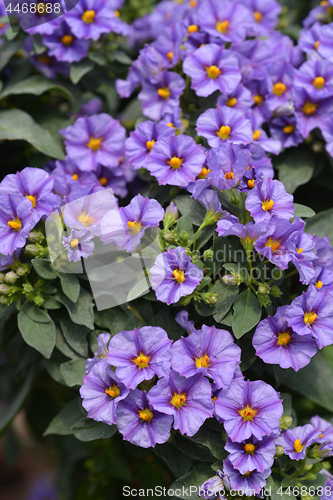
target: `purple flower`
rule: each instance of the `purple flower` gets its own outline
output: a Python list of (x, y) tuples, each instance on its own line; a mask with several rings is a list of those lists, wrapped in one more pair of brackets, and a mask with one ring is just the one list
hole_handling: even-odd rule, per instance
[(294, 257), (294, 252), (289, 244), (291, 236), (295, 233), (299, 233), (303, 232), (305, 224), (301, 219), (297, 218), (291, 223), (286, 220), (280, 220), (274, 217), (270, 221), (265, 234), (260, 235), (254, 243), (254, 247), (259, 254), (263, 255), (271, 262), (277, 265), (281, 269), (287, 269), (289, 263)]
[(278, 307), (277, 312), (274, 317), (269, 317), (260, 322), (256, 329), (252, 342), (258, 356), (266, 363), (271, 364), (277, 364), (286, 369), (291, 367), (296, 371), (309, 364), (312, 357), (316, 354), (317, 350), (316, 342), (308, 335), (300, 336), (290, 328), (285, 318), (285, 314), (288, 306)]
[(71, 11), (69, 11), (66, 16), (66, 21), (72, 30), (75, 36), (81, 39), (87, 39), (98, 40), (101, 34), (112, 32), (115, 21), (116, 15), (107, 4), (106, 0), (81, 0)]
[(63, 236), (63, 245), (68, 251), (68, 261), (72, 261), (77, 262), (83, 258), (87, 258), (93, 254), (94, 248), (94, 243), (92, 240), (94, 235), (85, 229), (83, 230), (77, 230), (73, 229), (68, 237)]
[(292, 252), (292, 261), (295, 266), (299, 272), (300, 277), (300, 281), (305, 284), (309, 284), (315, 275), (315, 272), (313, 264), (316, 258), (316, 254), (314, 250), (314, 245), (313, 236), (305, 233), (296, 233), (290, 237), (288, 246)]
[(116, 367), (116, 375), (125, 385), (128, 389), (135, 389), (139, 383), (145, 380), (150, 380), (155, 374), (160, 377), (168, 375), (170, 369), (171, 353), (170, 346), (172, 342), (168, 337), (166, 332), (162, 328), (156, 327), (146, 326), (139, 329), (135, 329), (132, 331), (121, 331), (112, 338), (109, 345), (109, 351), (107, 357), (109, 363)]
[(210, 478), (201, 485), (198, 495), (200, 498), (204, 494), (205, 499), (211, 499), (212, 495), (218, 495), (220, 500), (224, 500), (227, 498), (224, 496), (226, 487), (225, 483), (229, 482), (225, 474), (221, 471), (217, 469), (215, 476)]
[(328, 441), (333, 441), (333, 427), (332, 422), (329, 422), (324, 419), (323, 419), (317, 415), (311, 418), (310, 423), (317, 431), (318, 432), (317, 441), (319, 443), (324, 443)]
[(157, 179), (160, 185), (170, 184), (182, 187), (186, 187), (190, 182), (194, 182), (196, 178), (201, 172), (205, 159), (205, 154), (201, 146), (196, 144), (194, 139), (185, 135), (178, 135), (169, 137), (159, 140), (150, 153), (146, 163), (146, 167)]
[(198, 19), (200, 19), (201, 28), (214, 37), (219, 37), (224, 41), (238, 43), (245, 39), (246, 35), (246, 31), (254, 22), (253, 17), (247, 8), (237, 3), (226, 0), (222, 3), (218, 0), (211, 0), (202, 3), (198, 11)]
[(43, 40), (44, 45), (49, 48), (48, 54), (55, 57), (59, 61), (71, 63), (79, 61), (87, 55), (90, 43), (89, 40), (78, 39), (73, 34), (66, 22), (64, 22), (50, 35), (44, 35)]
[(260, 493), (260, 490), (266, 485), (266, 481), (267, 477), (271, 475), (271, 471), (272, 470), (268, 469), (262, 472), (255, 471), (247, 471), (246, 473), (242, 474), (234, 468), (229, 459), (223, 460), (223, 472), (227, 475), (232, 489), (241, 492), (242, 495), (245, 495), (250, 497)]
[(224, 106), (216, 109), (207, 109), (198, 119), (196, 128), (198, 135), (205, 137), (211, 147), (215, 148), (224, 142), (231, 142), (235, 144), (249, 144), (252, 140), (252, 130), (250, 121), (244, 117), (244, 113), (228, 106)]
[(295, 87), (303, 87), (307, 92), (309, 96), (318, 99), (324, 99), (333, 95), (333, 64), (326, 60), (311, 60), (306, 62), (296, 71), (294, 83)]
[(319, 47), (322, 51), (322, 45), (328, 45), (329, 39), (324, 39), (322, 31), (322, 26), (317, 22), (309, 29), (302, 29), (300, 32), (298, 43), (299, 48), (307, 54), (309, 54), (310, 58), (314, 59), (314, 58), (318, 59)]
[(250, 151), (250, 159), (249, 164), (250, 168), (254, 167), (258, 178), (262, 174), (266, 178), (271, 177), (269, 178), (274, 178), (274, 171), (271, 159), (267, 157), (265, 152), (262, 147), (258, 144), (250, 144), (245, 147)]
[(82, 406), (88, 411), (87, 416), (97, 421), (106, 423), (110, 425), (115, 424), (117, 419), (116, 412), (119, 401), (123, 400), (128, 395), (129, 391), (117, 377), (112, 370), (108, 362), (102, 359), (98, 363), (94, 364), (88, 374), (84, 375), (83, 383), (80, 389), (80, 394), (83, 399)]
[(162, 124), (157, 124), (151, 121), (145, 121), (147, 122), (140, 123), (135, 131), (130, 133), (130, 137), (125, 142), (126, 150), (126, 154), (130, 162), (131, 162), (135, 169), (138, 169), (146, 166), (147, 159), (152, 149), (158, 140), (164, 138), (175, 135), (175, 131), (172, 127)]
[(176, 372), (171, 369), (169, 377), (165, 377), (159, 380), (155, 386), (149, 391), (148, 396), (149, 401), (152, 406), (156, 410), (169, 415), (173, 415), (174, 419), (173, 427), (180, 430), (181, 434), (185, 434), (189, 436), (196, 434), (206, 419), (212, 417), (213, 413), (214, 407), (211, 397), (211, 386), (209, 382), (203, 375), (199, 374), (189, 378), (182, 377)]
[(317, 441), (318, 435), (318, 431), (310, 424), (305, 424), (307, 425), (295, 427), (294, 429), (289, 429), (283, 432), (281, 436), (276, 440), (276, 444), (283, 446), (285, 453), (293, 460), (300, 460), (305, 458), (306, 450), (309, 446)]
[(255, 223), (251, 221), (244, 225), (238, 222), (234, 222), (230, 228), (224, 228), (226, 227), (218, 222), (217, 225), (217, 231), (219, 236), (235, 235), (239, 237), (242, 241), (243, 246), (247, 246), (251, 247), (256, 239), (262, 234), (266, 233), (267, 228), (266, 223)]
[(215, 411), (218, 416), (224, 420), (223, 424), (228, 435), (232, 441), (241, 442), (253, 436), (260, 440), (265, 436), (272, 434), (276, 437), (280, 431), (280, 418), (283, 412), (283, 406), (278, 394), (271, 386), (260, 380), (254, 381), (244, 381), (236, 379), (231, 385), (229, 389), (220, 392), (215, 403)]
[(262, 121), (258, 114), (253, 113), (252, 110), (247, 112), (247, 116), (251, 122), (253, 133), (252, 131), (253, 137), (253, 142), (260, 145), (265, 151), (278, 155), (281, 150), (281, 145), (280, 141), (274, 139), (267, 136), (266, 132), (261, 128)]
[(238, 470), (243, 475), (250, 471), (256, 470), (263, 473), (265, 470), (270, 469), (273, 464), (276, 450), (275, 441), (273, 437), (267, 436), (261, 440), (251, 437), (239, 443), (232, 442), (230, 438), (227, 438), (225, 448), (230, 454), (228, 458), (234, 468)]
[(32, 206), (31, 201), (26, 198), (22, 199), (21, 195), (0, 194), (1, 201), (0, 208), (0, 253), (3, 255), (12, 255), (16, 249), (21, 248), (24, 246), (30, 231), (34, 225), (32, 221)]
[(294, 82), (294, 78), (295, 70), (293, 66), (289, 63), (282, 62), (284, 63), (278, 64), (274, 63), (268, 66), (268, 72), (272, 79), (272, 87), (270, 92), (267, 97), (266, 102), (269, 108), (272, 112), (284, 105), (288, 102), (291, 97), (291, 90), (293, 86)]
[(188, 312), (184, 310), (182, 311), (181, 311), (176, 314), (175, 321), (186, 330), (188, 334), (192, 333), (196, 331), (194, 322), (189, 320), (188, 317)]
[(250, 154), (248, 150), (242, 149), (238, 146), (233, 144), (226, 143), (220, 144), (218, 148), (211, 149), (208, 153), (207, 158), (207, 166), (209, 170), (205, 178), (214, 186), (221, 190), (233, 188), (240, 182), (247, 170), (250, 158)]
[(86, 362), (85, 373), (87, 374), (96, 363), (103, 359), (107, 359), (108, 347), (109, 342), (111, 337), (111, 334), (107, 333), (101, 333), (97, 338), (98, 350), (94, 353), (94, 357), (92, 358), (88, 358)]
[(322, 99), (315, 98), (309, 95), (305, 88), (301, 87), (293, 87), (293, 96), (295, 105), (297, 122), (299, 130), (303, 137), (303, 138), (307, 138), (312, 130), (317, 127), (320, 128), (325, 124), (325, 120), (332, 109), (333, 103), (333, 97)]
[(197, 266), (191, 263), (190, 257), (185, 254), (185, 249), (181, 247), (173, 249), (169, 249), (165, 252), (157, 256), (155, 263), (150, 270), (151, 275), (150, 282), (156, 294), (157, 299), (168, 304), (177, 303), (182, 296), (190, 295), (195, 289), (203, 278), (203, 273)]
[(131, 201), (127, 207), (121, 207), (116, 218), (113, 210), (106, 214), (101, 224), (102, 233), (102, 237), (104, 244), (111, 243), (118, 245), (120, 249), (125, 249), (130, 253), (138, 246), (144, 235), (146, 228), (158, 226), (159, 222), (164, 218), (164, 211), (158, 201), (154, 199), (145, 198), (138, 194)]
[[(330, 475), (326, 481), (324, 486), (322, 495), (320, 497), (321, 500), (332, 500), (333, 496), (333, 477)], [(327, 472), (325, 475), (327, 475), (329, 474), (326, 470), (323, 472)]]
[(237, 58), (232, 51), (226, 50), (218, 45), (214, 44), (208, 44), (198, 49), (187, 57), (183, 64), (183, 69), (184, 73), (191, 77), (192, 82), (191, 86), (196, 92), (198, 96), (206, 97), (218, 90), (223, 93), (228, 94), (234, 91), (241, 80), (241, 74)]
[(77, 119), (74, 125), (59, 131), (65, 138), (66, 151), (69, 159), (79, 166), (80, 170), (85, 171), (96, 170), (98, 164), (109, 167), (117, 167), (122, 154), (122, 149), (126, 134), (125, 129), (121, 126), (119, 121), (104, 113), (86, 117), (82, 117)]
[(125, 400), (121, 401), (118, 406), (117, 413), (117, 426), (124, 439), (137, 446), (144, 448), (154, 447), (157, 444), (165, 443), (169, 438), (173, 417), (157, 411), (150, 405), (145, 392), (137, 389), (135, 391), (131, 391)]
[(292, 117), (283, 117), (277, 118), (272, 120), (270, 124), (270, 132), (273, 138), (280, 141), (283, 148), (289, 148), (297, 145), (304, 141), (297, 127), (296, 119), (293, 115)]
[(142, 83), (142, 89), (138, 96), (141, 101), (144, 115), (153, 120), (159, 120), (167, 113), (172, 113), (173, 109), (179, 105), (179, 98), (185, 88), (185, 82), (181, 76), (176, 73), (165, 71), (159, 75), (158, 81), (156, 83), (152, 83), (148, 80), (144, 80)]
[(208, 377), (213, 379), (217, 388), (225, 389), (229, 387), (233, 378), (235, 370), (240, 361), (241, 350), (234, 342), (230, 333), (225, 330), (218, 329), (214, 326), (210, 327), (203, 325), (201, 329), (193, 332), (186, 338), (183, 337), (174, 343), (172, 349), (172, 359), (171, 364), (172, 368), (183, 376), (188, 378), (198, 373), (202, 373)]
[(223, 94), (219, 96), (217, 102), (218, 106), (228, 106), (237, 110), (245, 112), (253, 105), (253, 102), (251, 93), (243, 84), (239, 84), (235, 90), (227, 96)]
[(329, 345), (333, 344), (333, 306), (332, 295), (325, 290), (318, 290), (314, 287), (295, 299), (287, 309), (285, 313), (285, 317), (289, 325), (294, 331), (300, 335), (312, 335), (315, 339), (319, 349)]
[(281, 5), (275, 0), (241, 0), (240, 4), (241, 3), (244, 5), (252, 12), (255, 23), (251, 25), (249, 32), (250, 36), (266, 35), (275, 28), (278, 22), (278, 17), (281, 11)]
[(269, 222), (272, 217), (274, 216), (280, 219), (291, 219), (294, 215), (293, 196), (287, 193), (285, 188), (282, 182), (268, 178), (257, 184), (255, 186), (248, 195), (245, 204), (246, 208), (250, 213), (256, 222)]

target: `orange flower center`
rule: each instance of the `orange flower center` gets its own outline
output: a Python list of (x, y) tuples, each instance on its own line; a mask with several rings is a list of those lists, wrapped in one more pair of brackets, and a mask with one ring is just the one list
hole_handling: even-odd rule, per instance
[(294, 442), (294, 450), (298, 453), (302, 451), (304, 447), (304, 445), (302, 444), (300, 439), (296, 439)]
[(91, 225), (93, 221), (93, 217), (89, 216), (84, 212), (78, 217), (78, 219), (85, 227)]
[(211, 65), (213, 66), (207, 67), (205, 68), (208, 76), (210, 78), (216, 79), (221, 73), (221, 70), (215, 65)]
[(241, 410), (239, 410), (239, 414), (244, 418), (242, 419), (246, 421), (250, 420), (252, 421), (255, 416), (257, 412), (257, 410), (253, 409), (248, 405), (247, 405)]
[(323, 285), (322, 281), (318, 280), (315, 284), (315, 285), (318, 290), (322, 288), (323, 286)]
[(283, 130), (284, 133), (289, 134), (293, 133), (295, 129), (295, 126), (293, 125), (288, 125), (284, 127)]
[(287, 331), (285, 332), (279, 333), (278, 336), (276, 344), (281, 346), (285, 346), (291, 341), (291, 337), (289, 331)]
[(140, 231), (142, 227), (140, 221), (128, 221), (127, 224), (128, 229), (130, 230), (132, 234), (136, 234)]
[(314, 79), (312, 83), (317, 89), (322, 89), (324, 86), (326, 81), (325, 80), (323, 77), (319, 76)]
[(186, 395), (184, 394), (179, 394), (175, 393), (171, 399), (170, 403), (177, 408), (181, 408), (186, 402)]
[(173, 57), (173, 55), (174, 55), (172, 51), (168, 52), (166, 55), (168, 60), (171, 61), (172, 61)]
[(138, 369), (146, 368), (148, 365), (149, 364), (150, 356), (147, 356), (141, 353), (140, 353), (138, 357), (133, 360), (133, 362), (140, 368)]
[(273, 240), (271, 239), (273, 238), (269, 237), (265, 245), (265, 247), (270, 247), (273, 253), (277, 252), (279, 250), (281, 245), (280, 244), (277, 240)]
[(79, 177), (78, 174), (73, 174), (72, 177), (73, 180), (76, 181), (80, 178)]
[(208, 173), (212, 171), (211, 170), (206, 168), (207, 167), (203, 167), (202, 171), (200, 173), (197, 178), (198, 179), (205, 179)]
[(30, 200), (32, 204), (33, 209), (36, 205), (36, 197), (31, 195), (26, 195), (26, 198)]
[(113, 398), (115, 398), (119, 396), (120, 394), (120, 389), (115, 385), (108, 387), (110, 388), (105, 389), (105, 394)]
[(181, 269), (175, 269), (172, 274), (177, 282), (177, 283), (181, 283), (185, 281), (185, 272), (180, 270)]
[(219, 130), (216, 133), (216, 135), (220, 137), (223, 140), (225, 140), (229, 138), (231, 131), (231, 130), (230, 126), (226, 125), (227, 126), (221, 126)]
[(253, 454), (254, 450), (255, 452), (256, 446), (251, 443), (246, 443), (244, 447), (244, 451), (245, 450), (247, 454)]
[(253, 132), (253, 140), (257, 140), (259, 139), (261, 135), (261, 131), (259, 129)]
[(168, 87), (164, 87), (157, 90), (158, 95), (164, 99), (166, 99), (170, 97), (171, 93)]
[(141, 410), (139, 413), (139, 415), (140, 419), (145, 421), (149, 423), (153, 417), (153, 413), (147, 408), (145, 410)]
[(183, 162), (183, 159), (179, 158), (175, 156), (174, 156), (167, 162), (171, 167), (173, 169), (180, 169), (181, 166)]
[(304, 316), (304, 323), (308, 325), (312, 325), (317, 318), (317, 314), (314, 312), (306, 312)]
[(188, 33), (195, 33), (199, 31), (199, 27), (197, 25), (193, 24), (191, 25), (189, 25), (187, 29), (188, 31)]
[(226, 103), (226, 105), (230, 107), (234, 107), (237, 103), (237, 99), (234, 97), (232, 97), (228, 99)]
[(257, 11), (256, 10), (253, 14), (253, 16), (256, 22), (259, 23), (261, 22), (263, 16), (262, 13), (261, 13)]
[(79, 242), (79, 240), (78, 239), (75, 239), (71, 240), (70, 244), (70, 248), (72, 248), (72, 249), (78, 246)]
[(7, 222), (7, 224), (10, 228), (16, 230), (14, 231), (18, 231), (20, 230), (22, 226), (22, 222), (16, 216), (16, 218), (12, 220)]
[(103, 177), (99, 178), (99, 181), (102, 186), (104, 186), (108, 183), (108, 179), (106, 177)]
[(225, 179), (229, 180), (233, 180), (234, 178), (234, 172), (227, 172), (227, 174), (226, 172), (224, 176), (225, 178)]
[(101, 144), (103, 139), (101, 138), (97, 138), (91, 137), (88, 143), (87, 142), (87, 147), (88, 147), (94, 151), (98, 149), (100, 149)]
[(228, 31), (229, 25), (229, 21), (227, 20), (223, 21), (218, 21), (216, 24), (216, 30), (223, 34), (224, 34)]
[(307, 115), (311, 115), (315, 113), (318, 105), (307, 101), (302, 108), (302, 111)]
[(96, 15), (96, 12), (93, 10), (88, 10), (84, 12), (82, 16), (82, 19), (85, 23), (89, 24), (93, 22)]
[(263, 210), (266, 211), (270, 211), (272, 208), (274, 204), (274, 202), (271, 198), (270, 200), (267, 200), (263, 201), (262, 206)]
[(207, 355), (205, 355), (199, 358), (195, 358), (195, 363), (197, 368), (203, 367), (206, 368), (209, 363), (210, 359)]
[(320, 43), (320, 42), (318, 39), (314, 44), (314, 49), (317, 50), (318, 50)]
[(259, 95), (255, 95), (253, 98), (253, 99), (256, 105), (257, 104), (259, 106), (261, 105), (264, 99), (263, 97)]
[(248, 184), (247, 182), (249, 188), (252, 189), (253, 189), (255, 185), (255, 181), (250, 179), (249, 181), (248, 179)]
[(61, 42), (65, 45), (68, 46), (69, 44), (70, 46), (74, 39), (74, 37), (70, 35), (65, 35), (61, 38)]
[(286, 92), (287, 88), (285, 84), (281, 82), (277, 82), (279, 83), (274, 84), (273, 89), (273, 93), (278, 96), (280, 96), (284, 94)]

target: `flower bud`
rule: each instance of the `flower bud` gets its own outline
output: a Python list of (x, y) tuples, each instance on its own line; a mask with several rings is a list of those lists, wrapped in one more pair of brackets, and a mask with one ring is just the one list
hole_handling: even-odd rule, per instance
[(175, 243), (176, 240), (175, 235), (168, 231), (166, 232), (162, 231), (162, 236), (164, 240), (168, 243)]
[(43, 305), (44, 299), (40, 296), (36, 296), (35, 295), (34, 300), (35, 305), (41, 307)]
[(288, 416), (287, 416), (280, 418), (280, 428), (283, 430), (287, 429), (291, 426), (293, 421), (292, 417)]
[(321, 141), (317, 141), (312, 144), (312, 150), (316, 153), (320, 153), (324, 151), (324, 143), (320, 142)]
[(224, 283), (225, 284), (229, 286), (234, 286), (238, 284), (238, 280), (236, 276), (229, 274), (222, 276), (222, 280)]
[(292, 101), (290, 100), (289, 102), (285, 104), (280, 106), (276, 109), (275, 108), (274, 115), (275, 117), (290, 116), (294, 114), (295, 110), (294, 106)]
[(320, 460), (324, 458), (326, 458), (333, 455), (333, 447), (331, 442), (327, 441), (327, 442), (320, 444), (316, 445), (315, 447), (311, 449), (308, 455), (309, 458), (314, 459)]
[(23, 286), (23, 293), (26, 294), (31, 294), (33, 291), (33, 286), (29, 283), (24, 283)]
[(263, 283), (259, 285), (258, 289), (258, 293), (261, 295), (265, 295), (269, 294), (270, 290), (270, 287), (264, 283)]
[(10, 300), (9, 297), (4, 296), (0, 296), (0, 303), (5, 305), (9, 305), (10, 304)]
[(9, 295), (11, 291), (11, 289), (8, 285), (4, 284), (0, 284), (0, 294), (5, 295)]
[(34, 257), (38, 256), (40, 251), (39, 252), (39, 248), (34, 244), (29, 244), (25, 247), (25, 251), (27, 255)]
[(3, 284), (5, 281), (5, 277), (3, 273), (0, 273), (0, 284)]
[(177, 220), (179, 216), (179, 214), (178, 210), (176, 206), (172, 201), (168, 207), (167, 207), (165, 211), (165, 215), (163, 221), (164, 227), (165, 229), (169, 229)]
[(41, 239), (41, 233), (40, 233), (36, 231), (31, 231), (28, 236), (28, 241), (30, 241), (32, 243), (39, 243)]
[(18, 268), (16, 270), (16, 274), (19, 276), (23, 276), (29, 273), (30, 271), (30, 266), (27, 264), (20, 264)]
[(18, 275), (13, 271), (9, 271), (11, 272), (6, 273), (5, 278), (5, 282), (9, 284), (13, 284), (17, 281), (18, 277)]
[(201, 296), (205, 303), (210, 305), (214, 305), (217, 301), (217, 295), (210, 292), (206, 293), (203, 293)]
[(284, 453), (284, 448), (282, 446), (278, 445), (277, 444), (275, 453), (274, 457), (276, 458), (281, 457)]
[(209, 250), (205, 250), (203, 254), (204, 260), (209, 260), (213, 257), (214, 253), (212, 250), (208, 249)]

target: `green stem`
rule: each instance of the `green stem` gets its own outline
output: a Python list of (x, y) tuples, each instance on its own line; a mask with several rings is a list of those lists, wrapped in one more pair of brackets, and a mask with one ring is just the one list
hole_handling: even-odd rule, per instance
[(147, 323), (146, 322), (136, 310), (130, 306), (127, 306), (127, 309), (131, 311), (140, 321), (142, 321), (143, 324), (147, 325)]
[(194, 237), (193, 244), (193, 251), (195, 251), (197, 238), (199, 234), (204, 227), (206, 227), (206, 225), (205, 220), (198, 229)]

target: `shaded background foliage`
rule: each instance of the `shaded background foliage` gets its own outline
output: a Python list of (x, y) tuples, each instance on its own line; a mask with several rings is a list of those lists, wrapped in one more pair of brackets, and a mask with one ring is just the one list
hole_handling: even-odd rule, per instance
[[(205, 480), (211, 473), (209, 464), (225, 458), (220, 449), (212, 449), (212, 440), (204, 435), (199, 443), (178, 435), (176, 445), (157, 446), (154, 451), (140, 449), (123, 441), (119, 433), (99, 441), (85, 442), (91, 435), (91, 429), (86, 430), (84, 421), (73, 433), (69, 427), (83, 415), (79, 400), (72, 402), (78, 392), (64, 383), (75, 387), (77, 380), (60, 348), (57, 352), (67, 366), (60, 373), (54, 360), (43, 360), (44, 370), (35, 371), (42, 359), (38, 352), (26, 345), (20, 335), (13, 335), (17, 329), (16, 316), (9, 317), (13, 309), (1, 307), (2, 321), (2, 343), (7, 346), (6, 355), (0, 354), (0, 422), (3, 452), (9, 467), (6, 471), (13, 470), (20, 456), (20, 442), (10, 424), (18, 409), (24, 406), (29, 431), (58, 469), (58, 486), (64, 500), (111, 500), (120, 498), (123, 486), (129, 484), (134, 488), (148, 488), (157, 485), (170, 486), (176, 478), (184, 475), (196, 464), (201, 463), (198, 474)], [(58, 130), (68, 126), (83, 103), (96, 96), (102, 99), (104, 111), (120, 119), (122, 124), (130, 131), (141, 114), (139, 102), (134, 98), (120, 101), (115, 91), (114, 79), (126, 77), (126, 69), (137, 54), (125, 46), (121, 38), (114, 34), (108, 35), (106, 45), (94, 43), (87, 59), (72, 65), (70, 77), (51, 81), (37, 74), (20, 48), (25, 35), (21, 32), (11, 38), (9, 33), (0, 51), (0, 140), (1, 178), (29, 166), (42, 167), (50, 160), (64, 158), (64, 153)], [(288, 149), (277, 158), (273, 158), (277, 176), (295, 198), (295, 202), (311, 207), (316, 212), (329, 211), (313, 218), (308, 224), (308, 231), (315, 227), (316, 235), (333, 237), (333, 211), (332, 204), (333, 182), (333, 160), (326, 154), (320, 132), (314, 131), (301, 147)], [(267, 382), (274, 384), (280, 392), (292, 392), (293, 407), (300, 425), (316, 412), (324, 417), (333, 411), (333, 348), (329, 347), (315, 357), (311, 364), (298, 374), (278, 367), (269, 368)], [(283, 7), (279, 28), (296, 41), (302, 20), (317, 1), (281, 0)], [(123, 314), (115, 318), (112, 311), (95, 314), (95, 325), (98, 330), (91, 337), (92, 343), (99, 332), (106, 330), (114, 334), (121, 330), (143, 326), (131, 312), (124, 307)], [(176, 325), (162, 303), (136, 300), (134, 306), (150, 322), (152, 317), (171, 334)], [(266, 366), (255, 356), (249, 338), (245, 335), (242, 339), (242, 368), (251, 380), (261, 376)], [(153, 0), (127, 0), (122, 11), (122, 18), (129, 22), (150, 11), (157, 2)], [(53, 420), (52, 424), (61, 436), (43, 435), (54, 415), (67, 408), (69, 419)], [(326, 386), (316, 388), (314, 372), (319, 373)], [(39, 37), (34, 35), (35, 51), (42, 51)], [(13, 372), (25, 373), (24, 381), (13, 379)], [(59, 348), (62, 335), (57, 332)], [(67, 339), (70, 345), (74, 345), (75, 339)], [(190, 317), (197, 318), (194, 308)], [(70, 412), (66, 406), (69, 401), (71, 405)], [(81, 279), (81, 286), (88, 285)], [(100, 426), (96, 432), (103, 433)], [(165, 188), (166, 198), (170, 194)]]

